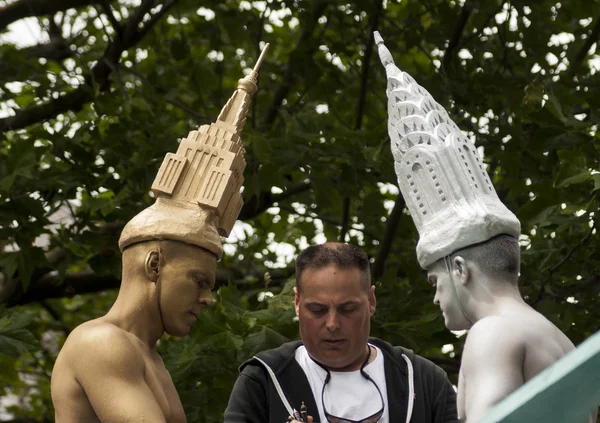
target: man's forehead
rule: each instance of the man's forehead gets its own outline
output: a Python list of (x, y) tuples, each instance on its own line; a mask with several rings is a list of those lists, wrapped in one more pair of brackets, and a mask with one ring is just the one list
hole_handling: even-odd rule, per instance
[(300, 276), (302, 283), (315, 281), (327, 283), (334, 280), (352, 281), (356, 280), (361, 281), (367, 276), (359, 268), (355, 267), (342, 268), (334, 264), (330, 264), (322, 267), (309, 267), (305, 268)]
[(185, 262), (187, 266), (197, 265), (201, 267), (212, 267), (216, 266), (217, 258), (213, 253), (201, 247), (195, 245), (178, 242), (171, 242), (167, 248), (170, 249), (166, 252), (167, 257), (181, 262)]
[(320, 298), (310, 296), (312, 297), (301, 297), (301, 301), (303, 301), (305, 305), (310, 306), (312, 305), (317, 306), (327, 306), (338, 307), (348, 305), (361, 304), (359, 303), (365, 302), (363, 298), (356, 297), (340, 298), (337, 299), (333, 298)]
[(426, 269), (426, 273), (428, 276), (431, 275), (437, 274), (446, 270), (445, 264), (443, 259), (441, 259), (432, 264)]

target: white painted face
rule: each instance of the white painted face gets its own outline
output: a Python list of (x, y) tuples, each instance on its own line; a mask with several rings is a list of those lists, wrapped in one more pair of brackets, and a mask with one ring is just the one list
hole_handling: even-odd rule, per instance
[(462, 312), (459, 302), (458, 291), (466, 289), (458, 281), (458, 277), (451, 274), (445, 260), (442, 259), (431, 265), (427, 270), (427, 276), (428, 280), (435, 288), (434, 304), (439, 306), (443, 314), (445, 325), (449, 330), (463, 330), (468, 329), (471, 325)]

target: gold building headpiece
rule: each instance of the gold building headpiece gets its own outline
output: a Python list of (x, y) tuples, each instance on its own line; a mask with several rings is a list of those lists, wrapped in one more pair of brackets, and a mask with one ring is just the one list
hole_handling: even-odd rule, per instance
[(501, 202), (486, 171), (475, 145), (466, 137), (441, 105), (407, 73), (400, 70), (395, 64), (379, 33), (375, 32), (375, 40), (381, 61), (385, 68), (388, 82), (387, 90), (388, 102), (388, 128), (399, 186), (420, 237), (417, 246), (417, 257), (420, 265), (424, 268), (462, 248), (489, 240), (497, 235), (506, 234), (518, 238), (520, 233), (520, 223), (516, 216)]
[(240, 189), (244, 180), (243, 173), (245, 168), (244, 149), (240, 136), (245, 123), (252, 95), (257, 91), (258, 71), (270, 44), (266, 44), (251, 73), (238, 81), (237, 89), (223, 108), (215, 122), (190, 132), (181, 142), (176, 153), (167, 153), (152, 186), (152, 190), (156, 197), (156, 202), (129, 221), (123, 230), (119, 242), (120, 251), (133, 244), (156, 239), (175, 240), (198, 246), (210, 251), (220, 258), (222, 254), (221, 236), (229, 236), (243, 205)]

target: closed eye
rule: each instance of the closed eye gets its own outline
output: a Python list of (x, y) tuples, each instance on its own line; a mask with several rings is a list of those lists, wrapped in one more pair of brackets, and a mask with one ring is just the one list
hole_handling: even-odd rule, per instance
[(326, 308), (310, 308), (309, 306), (308, 310), (313, 314), (317, 316), (321, 316), (325, 314), (327, 310)]
[(210, 290), (211, 284), (206, 279), (202, 278), (196, 278), (196, 282), (199, 287), (199, 288), (204, 289), (209, 288)]

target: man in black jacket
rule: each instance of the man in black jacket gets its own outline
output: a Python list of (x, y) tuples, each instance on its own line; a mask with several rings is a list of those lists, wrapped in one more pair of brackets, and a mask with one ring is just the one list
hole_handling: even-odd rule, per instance
[(329, 243), (307, 248), (296, 259), (295, 305), (302, 341), (287, 343), (276, 349), (261, 352), (243, 364), (225, 412), (225, 423), (284, 423), (291, 414), (298, 420), (301, 410), (313, 417), (315, 423), (325, 422), (401, 423), (405, 422), (428, 423), (457, 422), (455, 392), (443, 370), (429, 361), (402, 347), (394, 347), (384, 341), (369, 337), (370, 319), (376, 308), (375, 287), (371, 285), (368, 258), (360, 248), (348, 244)]

